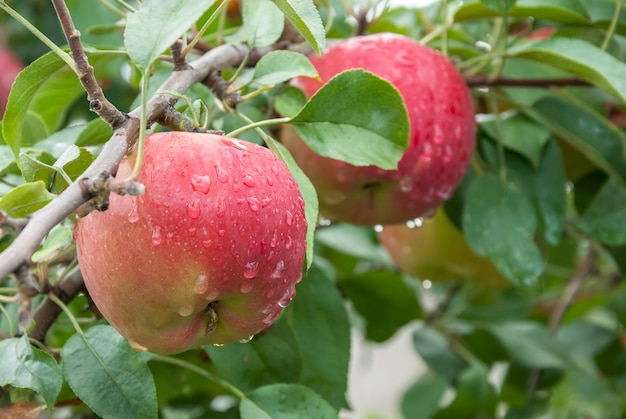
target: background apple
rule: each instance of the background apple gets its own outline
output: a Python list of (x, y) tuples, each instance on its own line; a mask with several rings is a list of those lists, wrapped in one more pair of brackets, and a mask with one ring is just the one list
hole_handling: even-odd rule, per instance
[(467, 243), (461, 231), (455, 227), (441, 207), (433, 218), (424, 220), (421, 226), (412, 228), (405, 225), (397, 225), (385, 226), (379, 236), (383, 245), (388, 251), (396, 265), (403, 271), (424, 280), (440, 281), (467, 280), (486, 288), (501, 288), (508, 283), (488, 259), (475, 254)]
[(7, 103), (10, 90), (13, 83), (18, 74), (23, 68), (24, 66), (20, 60), (4, 45), (0, 44), (0, 119), (2, 119)]
[(409, 145), (396, 170), (383, 170), (373, 166), (357, 167), (315, 154), (297, 135), (293, 128), (286, 126), (282, 136), (282, 141), (314, 184), (320, 199), (320, 212), (328, 218), (363, 225), (400, 223), (417, 217), (429, 215), (445, 200), (449, 198), (465, 172), (475, 146), (475, 121), (471, 95), (461, 75), (450, 61), (440, 53), (409, 38), (393, 34), (379, 34), (348, 39), (330, 46), (322, 57), (311, 56), (310, 59), (321, 77), (321, 81), (309, 78), (296, 78), (293, 83), (302, 88), (308, 97), (312, 96), (321, 86), (338, 73), (352, 68), (362, 68), (387, 80), (398, 89), (404, 100), (411, 126)]
[[(139, 197), (111, 195), (109, 209), (104, 212), (93, 212), (78, 221), (75, 231), (78, 258), (87, 288), (97, 307), (112, 325), (136, 347), (160, 353), (176, 353), (201, 344), (222, 344), (246, 339), (271, 325), (294, 296), (296, 283), (301, 279), (305, 245), (306, 224), (303, 201), (296, 183), (284, 163), (267, 149), (251, 143), (214, 135), (171, 132), (148, 135), (145, 151), (145, 158), (139, 181), (145, 185), (145, 194)], [(131, 173), (135, 158), (134, 153), (123, 160), (117, 174), (118, 179), (126, 179)]]

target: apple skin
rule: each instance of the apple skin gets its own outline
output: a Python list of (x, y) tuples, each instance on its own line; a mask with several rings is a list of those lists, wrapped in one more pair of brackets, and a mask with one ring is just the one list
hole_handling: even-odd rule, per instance
[(4, 45), (0, 44), (0, 119), (2, 119), (7, 103), (9, 94), (13, 83), (19, 72), (21, 72), (24, 67), (23, 63)]
[[(78, 221), (74, 232), (79, 263), (89, 294), (104, 317), (136, 348), (164, 354), (177, 353), (203, 344), (224, 344), (246, 339), (270, 326), (294, 297), (296, 284), (302, 277), (307, 225), (304, 213), (304, 203), (297, 184), (285, 164), (266, 148), (247, 142), (209, 134), (169, 132), (148, 135), (146, 142), (143, 166), (138, 180), (145, 186), (145, 194), (136, 197), (111, 194), (108, 211), (91, 213)], [(116, 179), (128, 179), (136, 158), (134, 152), (121, 161)]]
[(425, 219), (420, 227), (411, 228), (406, 225), (396, 225), (386, 226), (379, 234), (379, 238), (397, 266), (404, 272), (421, 279), (442, 282), (456, 280), (464, 280), (485, 288), (492, 288), (499, 289), (508, 286), (508, 282), (488, 259), (478, 255), (470, 248), (461, 231), (451, 222), (442, 207), (433, 218)]
[[(419, 217), (431, 215), (442, 202), (450, 197), (466, 171), (471, 156), (475, 148), (476, 125), (470, 92), (462, 76), (450, 61), (440, 53), (404, 36), (392, 34), (378, 34), (346, 39), (330, 46), (322, 57), (311, 56), (310, 60), (319, 73), (321, 81), (310, 78), (295, 78), (293, 84), (300, 87), (309, 98), (330, 79), (337, 74), (348, 69), (361, 68), (386, 80), (396, 87), (403, 98), (410, 122), (409, 144), (396, 170), (383, 170), (374, 166), (357, 167), (337, 160), (317, 155), (300, 139), (292, 126), (284, 126), (280, 139), (316, 187), (320, 200), (320, 213), (330, 219), (361, 225), (390, 224), (399, 223)], [(355, 138), (355, 147), (364, 146)]]

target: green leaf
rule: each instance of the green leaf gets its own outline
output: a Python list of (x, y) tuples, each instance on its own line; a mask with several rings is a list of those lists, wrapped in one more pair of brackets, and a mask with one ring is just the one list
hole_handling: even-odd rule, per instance
[(523, 46), (511, 52), (515, 56), (545, 63), (568, 72), (601, 88), (614, 95), (626, 104), (626, 79), (623, 75), (626, 71), (626, 64), (592, 44), (584, 40), (573, 38), (556, 37), (530, 46)]
[(585, 232), (593, 238), (609, 245), (619, 245), (626, 244), (626, 187), (622, 184), (613, 179), (609, 178), (604, 184), (598, 193), (584, 213), (576, 222), (576, 226)]
[[(17, 158), (20, 148), (24, 145), (32, 145), (36, 141), (56, 130), (64, 117), (66, 108), (83, 92), (76, 75), (67, 67), (64, 61), (55, 54), (51, 52), (34, 61), (20, 73), (16, 79), (10, 94), (2, 125), (2, 134), (6, 143), (11, 149)], [(24, 125), (29, 113), (40, 121), (44, 130), (35, 137), (24, 137), (24, 130), (29, 128), (32, 124)]]
[(14, 188), (0, 199), (0, 209), (4, 210), (10, 217), (21, 218), (29, 215), (43, 207), (56, 196), (47, 191), (44, 181), (37, 181), (22, 184)]
[(334, 285), (315, 262), (306, 276), (297, 287), (296, 299), (287, 307), (280, 318), (268, 333), (245, 344), (236, 343), (222, 347), (205, 347), (218, 372), (222, 377), (243, 391), (251, 391), (260, 386), (277, 383), (288, 383), (301, 384), (309, 387), (318, 393), (337, 409), (347, 406), (345, 398), (349, 360), (350, 342), (350, 327), (343, 300)]
[(76, 140), (75, 144), (80, 147), (94, 146), (103, 144), (109, 140), (113, 133), (112, 128), (100, 118), (96, 118), (89, 122), (80, 133)]
[(313, 77), (318, 77), (317, 71), (308, 58), (302, 54), (294, 52), (281, 50), (271, 52), (261, 58), (255, 67), (252, 83), (263, 86), (268, 85), (275, 85), (286, 81), (296, 76)]
[(603, 327), (583, 320), (580, 320), (561, 326), (557, 332), (556, 339), (562, 347), (567, 348), (570, 356), (575, 357), (591, 357), (597, 354), (609, 345), (615, 338), (615, 333)]
[(581, 106), (556, 97), (547, 97), (536, 102), (531, 109), (526, 110), (528, 115), (549, 128), (574, 148), (578, 150), (603, 171), (617, 178), (626, 180), (626, 160), (624, 156), (626, 140), (626, 135), (618, 128), (602, 117)]
[[(54, 166), (57, 170), (59, 172), (63, 172), (71, 181), (75, 180), (82, 175), (95, 159), (92, 153), (85, 148), (72, 145), (65, 150), (65, 151), (57, 160), (54, 164)], [(59, 192), (68, 186), (66, 180), (58, 173), (55, 177), (55, 184), (54, 191)]]
[[(539, 20), (549, 20), (557, 22), (576, 24), (584, 24), (588, 23), (587, 10), (580, 0), (518, 0), (509, 11), (508, 15), (514, 17), (523, 18), (532, 17)], [(497, 17), (501, 14), (502, 7), (497, 7), (505, 1), (510, 4), (510, 0), (473, 0), (466, 1), (457, 10), (454, 16), (454, 20), (458, 22), (467, 20)], [(494, 3), (496, 7), (488, 8), (486, 3)]]
[(444, 394), (448, 387), (448, 380), (438, 375), (428, 374), (420, 378), (407, 390), (402, 399), (401, 408), (404, 417), (414, 419), (430, 419), (437, 410)]
[(307, 222), (307, 230), (306, 239), (307, 245), (305, 257), (306, 261), (306, 269), (310, 268), (313, 260), (315, 231), (319, 210), (319, 204), (316, 190), (310, 180), (297, 164), (288, 150), (280, 143), (268, 137), (267, 142), (268, 147), (284, 161), (297, 182), (305, 204), (305, 215)]
[(46, 262), (51, 260), (72, 243), (73, 235), (72, 230), (66, 226), (57, 225), (49, 233), (39, 249), (31, 257), (32, 262), (37, 263)]
[(347, 162), (357, 166), (375, 165), (384, 169), (395, 169), (408, 144), (409, 127), (407, 113), (401, 96), (391, 84), (371, 73), (361, 70), (348, 70), (334, 77), (315, 94), (298, 114), (290, 121), (308, 146), (320, 155)]
[(450, 381), (454, 381), (458, 376), (467, 366), (467, 362), (457, 355), (450, 347), (445, 337), (432, 327), (425, 325), (415, 331), (413, 337), (413, 343), (416, 350), (420, 356), (433, 372), (444, 377)]
[(26, 182), (42, 181), (48, 184), (49, 178), (54, 171), (53, 164), (55, 159), (50, 153), (36, 149), (32, 149), (25, 152), (21, 152), (19, 156), (20, 167), (23, 177)]
[(468, 192), (465, 210), (462, 221), (463, 227), (468, 243), (478, 254), (483, 256), (488, 255), (494, 264), (509, 280), (522, 284), (531, 284), (535, 282), (538, 276), (542, 271), (542, 258), (538, 248), (533, 241), (533, 237), (536, 227), (536, 216), (531, 204), (524, 194), (514, 184), (508, 183), (504, 184), (495, 174), (484, 174), (473, 182)]
[(503, 14), (508, 12), (515, 4), (518, 0), (481, 0), (484, 5), (491, 9)]
[[(352, 276), (340, 282), (340, 287), (344, 293), (352, 302), (357, 310), (367, 320), (366, 338), (378, 342), (383, 342), (395, 334), (399, 328), (411, 321), (421, 317), (421, 308), (417, 299), (416, 290), (407, 284), (401, 275), (390, 271), (371, 271), (357, 276)], [(394, 309), (384, 309), (388, 307)]]
[(254, 1), (244, 1), (243, 4), (242, 18), (244, 23), (242, 29), (246, 32), (247, 38), (247, 42), (250, 47), (262, 47), (271, 45), (278, 40), (283, 31), (285, 16), (277, 6), (271, 0), (256, 0)]
[(124, 37), (124, 43), (131, 59), (143, 72), (168, 48), (193, 25), (206, 10), (214, 4), (215, 0), (179, 0), (175, 1), (165, 0), (144, 0), (142, 6), (135, 12), (128, 15)]
[(275, 110), (281, 115), (289, 117), (293, 117), (303, 108), (307, 101), (306, 93), (294, 86), (286, 85), (275, 99), (274, 104)]
[(337, 419), (337, 412), (330, 404), (319, 395), (309, 388), (301, 385), (291, 384), (276, 384), (262, 387), (261, 387), (247, 394), (242, 400), (240, 406), (241, 419), (290, 419), (296, 417), (303, 419)]
[(39, 394), (44, 400), (48, 408), (52, 408), (61, 388), (63, 380), (60, 367), (51, 355), (41, 350), (33, 348), (25, 335), (20, 338), (9, 338), (0, 341), (0, 386), (11, 385), (15, 387), (31, 389)]
[(319, 230), (316, 234), (316, 242), (324, 245), (344, 254), (376, 263), (383, 264), (388, 266), (392, 265), (388, 252), (380, 246), (375, 233), (371, 227), (358, 226), (347, 223), (337, 223)]
[(157, 405), (156, 392), (153, 379), (144, 357), (130, 348), (129, 343), (110, 326), (99, 325), (89, 329), (84, 335), (76, 334), (69, 339), (61, 351), (63, 362), (63, 372), (68, 383), (77, 396), (99, 416), (115, 418), (127, 417), (146, 418), (157, 418)]
[(308, 43), (312, 46), (314, 51), (320, 56), (325, 47), (325, 30), (319, 13), (312, 0), (272, 0), (281, 10), (289, 21), (302, 35)]
[(502, 141), (503, 145), (509, 149), (518, 152), (529, 160), (535, 168), (538, 167), (544, 148), (550, 137), (550, 132), (547, 128), (532, 121), (522, 114), (516, 112), (513, 116), (500, 119), (500, 121), (492, 120), (486, 121), (480, 124), (491, 138)]
[(539, 216), (546, 241), (552, 245), (556, 245), (560, 242), (565, 223), (567, 205), (566, 198), (566, 178), (563, 160), (558, 144), (553, 140), (546, 145), (538, 167), (534, 170), (525, 160), (513, 155), (507, 156), (506, 161), (511, 177), (518, 181), (533, 203)]
[(552, 368), (563, 369), (571, 365), (571, 359), (564, 347), (559, 346), (554, 336), (550, 335), (545, 327), (541, 324), (528, 321), (512, 321), (510, 322), (505, 322), (485, 324), (484, 328), (494, 335), (506, 349), (512, 359), (529, 368)]
[(498, 400), (498, 395), (488, 380), (488, 371), (484, 364), (477, 362), (471, 364), (459, 377), (455, 398), (449, 406), (441, 411), (438, 417), (490, 417), (494, 417), (495, 410)]

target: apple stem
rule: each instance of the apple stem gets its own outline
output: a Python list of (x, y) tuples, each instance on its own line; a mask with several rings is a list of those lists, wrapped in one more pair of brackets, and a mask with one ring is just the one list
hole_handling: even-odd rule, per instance
[(170, 364), (178, 367), (187, 369), (211, 381), (216, 383), (226, 390), (228, 391), (241, 400), (246, 396), (241, 390), (221, 378), (198, 366), (178, 358), (156, 354), (152, 356), (151, 360)]

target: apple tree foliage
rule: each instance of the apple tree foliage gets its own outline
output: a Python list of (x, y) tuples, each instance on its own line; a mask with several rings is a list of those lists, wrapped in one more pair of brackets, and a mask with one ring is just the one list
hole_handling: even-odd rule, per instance
[[(399, 397), (398, 414), (405, 418), (626, 418), (626, 231), (626, 8), (622, 0), (443, 0), (418, 8), (394, 6), (392, 2), (324, 0), (167, 1), (66, 0), (90, 64), (108, 100), (121, 111), (138, 117), (163, 82), (174, 75), (170, 47), (180, 38), (198, 41), (188, 58), (191, 63), (220, 45), (245, 45), (259, 53), (254, 63), (244, 54), (235, 64), (222, 66), (220, 76), (243, 100), (234, 107), (224, 104), (224, 93), (197, 82), (178, 94), (177, 110), (195, 125), (237, 134), (239, 138), (266, 145), (287, 161), (298, 180), (305, 199), (309, 224), (307, 270), (294, 299), (271, 329), (249, 342), (205, 347), (170, 356), (136, 352), (95, 310), (82, 290), (72, 235), (75, 218), (71, 201), (28, 256), (29, 263), (16, 265), (0, 276), (0, 417), (36, 417), (42, 412), (70, 415), (94, 414), (101, 417), (334, 418), (349, 412), (348, 384), (352, 330), (374, 343), (389, 341), (403, 326), (411, 329), (414, 350), (427, 368)], [(319, 221), (314, 189), (277, 140), (277, 123), (298, 123), (302, 137), (321, 142), (315, 150), (352, 163), (394, 167), (406, 146), (407, 126), (397, 135), (385, 134), (384, 125), (403, 125), (394, 116), (403, 104), (389, 83), (361, 70), (343, 73), (310, 101), (287, 81), (296, 76), (316, 77), (304, 54), (321, 53), (331, 40), (389, 31), (409, 36), (445, 53), (460, 69), (472, 91), (478, 123), (477, 148), (463, 182), (443, 208), (476, 254), (487, 256), (509, 284), (496, 290), (481, 287), (480, 278), (451, 282), (410, 276), (396, 268), (373, 228)], [(50, 2), (42, 0), (4, 1), (0, 1), (0, 38), (28, 65), (15, 81), (3, 119), (0, 141), (0, 266), (13, 262), (6, 248), (24, 238), (23, 226), (44, 208), (64, 200), (64, 192), (83, 175), (111, 139), (112, 130), (89, 109), (86, 94), (71, 68), (66, 39)], [(347, 108), (344, 99), (357, 83), (360, 91), (376, 92), (359, 99), (360, 106)], [(356, 141), (371, 137), (378, 139), (376, 153)], [(382, 125), (374, 126), (367, 113), (380, 108)], [(167, 129), (155, 123), (151, 130)]]

